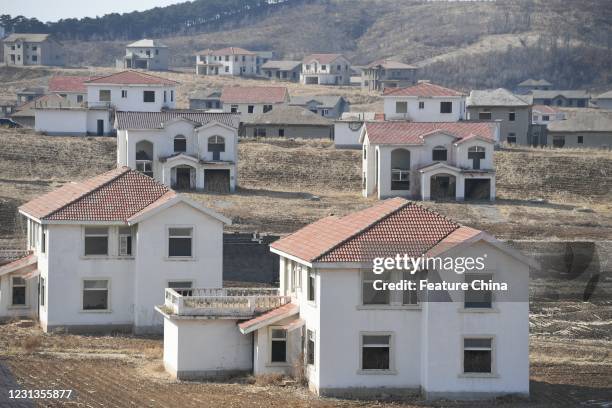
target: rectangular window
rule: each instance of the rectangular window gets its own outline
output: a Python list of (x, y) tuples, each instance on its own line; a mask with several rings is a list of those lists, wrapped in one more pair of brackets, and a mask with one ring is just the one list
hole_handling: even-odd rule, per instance
[(82, 103), (84, 98), (83, 99), (83, 95), (77, 95), (77, 103)]
[(264, 105), (263, 108), (263, 113), (266, 113), (272, 110), (272, 105)]
[(379, 280), (386, 282), (390, 282), (391, 275), (391, 271), (386, 271), (381, 274), (375, 274), (371, 271), (364, 271), (362, 275), (362, 305), (390, 305), (391, 292), (388, 290), (375, 290), (374, 285), (374, 281)]
[(168, 257), (192, 257), (192, 242), (193, 228), (189, 227), (183, 228), (169, 228), (169, 242)]
[(284, 137), (285, 135), (285, 129), (281, 128), (279, 128), (278, 131), (278, 136), (280, 137)]
[(325, 71), (327, 69), (326, 65), (321, 65), (321, 71)]
[(291, 269), (292, 290), (295, 291), (296, 289), (301, 287), (301, 270), (302, 270), (300, 265), (292, 261), (288, 261)]
[(402, 294), (402, 305), (417, 305), (418, 303), (418, 288), (419, 279), (417, 274), (412, 274), (409, 272), (403, 271), (403, 280), (415, 282), (415, 290), (404, 290)]
[(111, 100), (111, 90), (99, 90), (99, 101), (102, 102), (110, 102)]
[(108, 255), (108, 227), (85, 227), (84, 250), (84, 256), (97, 255)]
[(392, 169), (391, 190), (410, 190), (409, 170), (401, 169)]
[(109, 289), (108, 280), (83, 280), (83, 310), (108, 310), (108, 301)]
[(120, 227), (119, 230), (119, 256), (132, 256), (132, 231), (130, 227)]
[(553, 136), (553, 147), (557, 147), (559, 148), (564, 147), (565, 143), (565, 136)]
[(478, 119), (481, 120), (490, 120), (492, 119), (492, 115), (490, 111), (481, 111), (483, 112), (479, 112)]
[(507, 137), (507, 142), (510, 144), (516, 144), (516, 137), (515, 133), (510, 132)]
[(515, 121), (516, 115), (514, 111), (510, 111), (512, 112), (509, 112), (509, 115), (508, 120), (511, 121)]
[(463, 369), (464, 373), (492, 373), (492, 338), (465, 338), (464, 341)]
[(270, 330), (270, 342), (271, 340), (270, 349), (271, 350), (270, 361), (273, 363), (285, 363), (287, 359), (286, 357), (287, 353), (287, 331), (280, 328), (276, 328), (272, 327)]
[(315, 363), (315, 333), (311, 330), (307, 330), (306, 349), (306, 364), (309, 365), (314, 365)]
[(156, 102), (155, 101), (155, 91), (143, 91), (143, 102), (150, 103)]
[(229, 71), (229, 66), (225, 66), (225, 72), (228, 73)]
[(583, 144), (583, 136), (577, 136), (577, 144)]
[(125, 90), (122, 90), (121, 93), (121, 97), (123, 98), (127, 98), (127, 92), (129, 91)]
[(37, 62), (37, 57), (38, 56), (34, 55), (32, 56), (31, 57), (31, 58), (33, 62)]
[(396, 113), (398, 113), (402, 114), (407, 113), (407, 102), (396, 102)]
[(578, 99), (580, 100), (577, 100), (577, 106), (580, 107), (585, 107), (586, 105), (586, 101), (582, 99)]
[(254, 111), (254, 105), (248, 105), (247, 110), (247, 112), (252, 114)]
[(440, 102), (440, 113), (444, 113), (449, 114), (447, 113), (452, 113), (452, 102)]
[(419, 101), (418, 106), (419, 109), (424, 109), (425, 104), (424, 101)]
[(45, 306), (46, 298), (46, 282), (44, 277), (40, 277), (40, 284), (39, 288), (40, 294), (40, 304), (41, 306)]
[(387, 334), (383, 335), (373, 334), (365, 334), (361, 336), (361, 370), (390, 370), (391, 335)]
[(487, 282), (492, 279), (492, 275), (477, 275), (473, 274), (465, 276), (465, 282), (469, 284), (470, 287), (464, 293), (464, 308), (483, 309), (488, 309), (492, 308), (492, 291), (488, 290), (481, 290), (483, 289), (476, 290), (472, 288), (472, 282), (481, 280)]
[(254, 134), (255, 132), (255, 137), (266, 137), (266, 128), (255, 128)]
[(166, 103), (167, 101), (167, 92), (165, 89), (163, 92), (163, 102)]
[(24, 278), (20, 277), (12, 277), (12, 306), (26, 306), (26, 282)]
[(307, 292), (307, 297), (308, 301), (312, 301), (313, 302), (315, 301), (316, 283), (316, 279), (315, 274), (313, 270), (309, 268), (307, 268), (308, 283)]
[(42, 226), (41, 241), (41, 248), (40, 246), (41, 253), (46, 253), (47, 241), (47, 226), (45, 225)]
[(174, 90), (171, 90), (170, 93), (170, 101), (173, 102), (174, 102)]
[(169, 281), (167, 287), (173, 289), (178, 293), (183, 296), (192, 296), (194, 292), (190, 289), (194, 286), (192, 281)]
[(447, 149), (443, 148), (434, 148), (432, 151), (432, 160), (435, 161), (446, 161), (447, 159)]
[(230, 111), (232, 112), (230, 113), (237, 113), (238, 111), (238, 105), (231, 105)]
[(548, 121), (550, 120), (550, 116), (548, 115), (542, 115), (542, 121)]

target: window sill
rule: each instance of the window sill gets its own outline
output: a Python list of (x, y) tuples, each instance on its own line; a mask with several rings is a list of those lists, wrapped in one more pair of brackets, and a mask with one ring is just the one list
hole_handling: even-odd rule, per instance
[(462, 373), (458, 375), (458, 378), (492, 378), (490, 379), (500, 378), (499, 374), (493, 373)]
[(164, 261), (171, 261), (169, 262), (176, 261), (181, 261), (186, 262), (193, 261), (191, 262), (198, 260), (194, 257), (164, 257)]
[(11, 305), (7, 307), (7, 309), (12, 310), (19, 310), (30, 309), (30, 306), (28, 305)]
[(264, 366), (269, 367), (289, 367), (290, 365), (290, 363), (286, 362), (269, 362)]
[(459, 308), (457, 313), (499, 313), (499, 309), (495, 308)]
[(355, 308), (358, 310), (411, 310), (420, 311), (423, 307), (420, 305), (359, 305)]
[(136, 256), (122, 256), (102, 255), (83, 255), (78, 258), (81, 260), (134, 260)]
[(367, 370), (359, 369), (361, 370), (357, 370), (357, 374), (360, 375), (397, 375), (397, 371), (395, 370)]
[(95, 313), (102, 314), (111, 314), (112, 312), (112, 310), (107, 310), (109, 309), (103, 310), (88, 310), (82, 309), (81, 308), (80, 313), (88, 313), (86, 314), (92, 313), (97, 314)]

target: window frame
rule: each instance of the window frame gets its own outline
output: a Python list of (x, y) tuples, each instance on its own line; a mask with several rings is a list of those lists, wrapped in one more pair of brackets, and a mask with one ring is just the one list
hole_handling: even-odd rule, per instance
[[(410, 279), (405, 277), (405, 273), (409, 273), (409, 272), (398, 270), (389, 270), (389, 275), (388, 282), (398, 282), (401, 280), (405, 279), (409, 280), (413, 279), (417, 282), (416, 297), (416, 303), (404, 303), (404, 295), (406, 291), (394, 290), (388, 290), (388, 303), (364, 303), (364, 283), (367, 283), (365, 278), (368, 273), (373, 273), (371, 269), (360, 269), (359, 289), (359, 296), (357, 308), (359, 310), (378, 309), (414, 309), (419, 310), (422, 308), (421, 297), (421, 293), (418, 288), (418, 282), (421, 276), (421, 272), (410, 275)], [(371, 281), (382, 279), (383, 274), (375, 275)]]
[[(166, 260), (176, 261), (187, 260), (195, 260), (196, 258), (194, 254), (196, 229), (196, 225), (181, 225), (166, 225)], [(191, 235), (190, 237), (191, 241), (191, 245), (190, 256), (170, 256), (170, 229), (185, 229), (190, 227), (191, 231)], [(186, 238), (186, 236), (177, 236), (174, 238)]]
[(419, 110), (423, 110), (425, 107), (425, 101), (419, 101), (418, 104), (418, 108)]
[[(448, 161), (448, 149), (444, 146), (436, 146), (432, 148), (432, 161), (437, 162), (444, 162)], [(444, 151), (444, 157), (443, 159), (437, 158), (436, 157), (436, 152), (440, 153)]]
[[(118, 257), (129, 258), (134, 256), (134, 230), (130, 227), (121, 227), (121, 226), (117, 228), (117, 243), (118, 241), (117, 251)], [(121, 241), (123, 237), (129, 237), (129, 241), (126, 241), (126, 247), (129, 247), (129, 253), (122, 253), (122, 245)], [(127, 234), (121, 231), (127, 229), (131, 233)]]
[[(111, 313), (111, 279), (107, 277), (89, 277), (81, 279), (81, 302), (80, 306), (81, 312), (86, 313)], [(92, 291), (102, 291), (106, 290), (106, 309), (85, 309), (84, 300), (85, 290)], [(98, 288), (93, 288), (85, 289), (85, 281), (106, 281), (106, 289)]]
[[(101, 102), (111, 102), (112, 98), (112, 91), (109, 89), (99, 89), (98, 96), (98, 100)], [(108, 99), (102, 97), (103, 93), (104, 93), (105, 96), (107, 92), (108, 94)]]
[[(288, 340), (289, 336), (289, 331), (281, 326), (268, 326), (268, 355), (267, 364), (275, 366), (285, 366), (289, 364), (289, 342)], [(285, 361), (273, 361), (273, 342), (285, 342)], [(276, 330), (282, 330), (286, 336), (283, 338), (275, 338), (272, 333)]]
[[(492, 290), (486, 291), (490, 293), (489, 297), (490, 301), (489, 306), (468, 306), (466, 296), (470, 289), (462, 291), (463, 299), (462, 306), (462, 310), (468, 312), (480, 312), (495, 311), (495, 300), (494, 291)], [(477, 273), (465, 273), (463, 278), (465, 283), (472, 283), (468, 278), (487, 280), (493, 280), (494, 273), (484, 271)], [(476, 303), (475, 301), (470, 303)]]
[(46, 279), (44, 276), (40, 276), (39, 281), (39, 302), (40, 306), (44, 309), (46, 309), (46, 297), (47, 299), (46, 292)]
[[(486, 378), (497, 378), (498, 376), (497, 371), (496, 346), (496, 336), (492, 334), (464, 334), (460, 336), (460, 367), (459, 377)], [(491, 340), (490, 351), (491, 355), (490, 358), (491, 362), (490, 367), (490, 372), (465, 372), (465, 339), (470, 340), (474, 340), (487, 339)]]
[(126, 90), (121, 90), (121, 98), (126, 99), (128, 94), (128, 91)]
[[(10, 276), (10, 294), (11, 298), (10, 303), (8, 307), (11, 309), (27, 308), (29, 307), (28, 284), (27, 280), (22, 276)], [(23, 294), (24, 303), (15, 303), (15, 288), (23, 288), (24, 296)], [(23, 284), (15, 284), (15, 279), (21, 279), (23, 282)]]
[[(402, 169), (395, 169), (391, 168), (391, 191), (410, 191), (411, 189), (410, 170)], [(408, 188), (401, 188), (393, 187), (394, 182), (403, 183), (408, 182)], [(395, 179), (397, 175), (398, 179)]]
[[(143, 90), (143, 103), (155, 103), (156, 101), (156, 93), (155, 91), (147, 90)], [(153, 95), (153, 96), (152, 100), (147, 100), (147, 95)]]
[[(388, 331), (364, 331), (359, 333), (359, 365), (358, 374), (390, 374), (394, 375), (397, 374), (395, 362), (395, 349), (394, 345), (395, 341), (395, 333)], [(389, 367), (386, 369), (367, 369), (363, 368), (363, 362), (364, 340), (365, 336), (389, 336), (389, 342), (387, 346), (389, 350)], [(368, 345), (367, 348), (384, 348), (384, 345), (380, 344), (381, 345)]]
[[(81, 253), (84, 258), (105, 258), (110, 256), (110, 226), (83, 226), (82, 231), (82, 238), (83, 248)], [(99, 237), (106, 236), (106, 254), (87, 254), (86, 249), (86, 240), (88, 236), (95, 237)], [(98, 234), (88, 234), (87, 231), (88, 228), (101, 229), (106, 229), (106, 235)]]
[[(396, 101), (395, 104), (395, 113), (398, 114), (407, 114), (408, 112), (408, 102), (406, 101)], [(402, 105), (406, 108), (400, 109), (398, 108)], [(401, 111), (402, 109), (403, 111), (403, 112)]]
[[(167, 280), (166, 283), (166, 288), (169, 288), (174, 290), (178, 293), (183, 296), (191, 296), (193, 293), (194, 285), (194, 281), (191, 279), (173, 279), (171, 280)], [(177, 286), (173, 287), (172, 288), (171, 283), (187, 283), (190, 285), (186, 286)], [(178, 291), (176, 290), (179, 289)]]
[(307, 284), (306, 287), (306, 299), (312, 306), (316, 306), (317, 303), (316, 298), (317, 286), (316, 271), (310, 267), (306, 267)]
[(577, 142), (575, 143), (580, 144), (584, 144), (584, 136), (580, 135), (577, 136)]
[(512, 122), (516, 121), (516, 112), (514, 110), (510, 110), (508, 114), (508, 121)]
[[(187, 151), (187, 137), (181, 134), (177, 134), (173, 139), (173, 152), (176, 153), (186, 153)], [(177, 140), (180, 144), (180, 142), (184, 142), (184, 149), (182, 150), (177, 150)]]
[[(305, 361), (305, 365), (308, 367), (312, 367), (312, 369), (316, 369), (316, 331), (312, 329), (306, 329), (304, 357)], [(310, 354), (310, 343), (312, 343), (312, 352)], [(312, 359), (310, 358), (312, 353), (312, 357)]]
[[(440, 114), (452, 114), (453, 112), (453, 102), (451, 101), (440, 101)], [(443, 107), (449, 107), (451, 108), (447, 111), (444, 110), (447, 110)]]

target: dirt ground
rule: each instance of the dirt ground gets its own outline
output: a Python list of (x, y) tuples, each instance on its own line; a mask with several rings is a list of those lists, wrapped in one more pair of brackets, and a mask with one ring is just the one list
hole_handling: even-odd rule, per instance
[[(530, 349), (531, 371), (531, 395), (529, 399), (515, 398), (504, 398), (479, 402), (444, 401), (428, 402), (417, 396), (391, 401), (354, 401), (315, 397), (289, 379), (273, 380), (263, 377), (236, 378), (226, 382), (182, 382), (171, 379), (165, 372), (162, 365), (162, 339), (155, 337), (137, 337), (128, 335), (88, 336), (61, 333), (44, 334), (30, 321), (17, 321), (0, 325), (0, 372), (11, 378), (23, 389), (73, 389), (74, 395), (72, 400), (38, 400), (38, 407), (169, 407), (173, 406), (190, 407), (396, 407), (527, 407), (578, 406), (609, 407), (612, 403), (612, 331), (609, 326), (612, 315), (612, 302), (590, 303), (568, 301), (532, 303)], [(576, 326), (591, 327), (597, 330), (572, 331)], [(7, 407), (6, 395), (0, 395), (0, 407)], [(603, 336), (597, 326), (607, 325)], [(5, 378), (0, 384), (10, 382)]]

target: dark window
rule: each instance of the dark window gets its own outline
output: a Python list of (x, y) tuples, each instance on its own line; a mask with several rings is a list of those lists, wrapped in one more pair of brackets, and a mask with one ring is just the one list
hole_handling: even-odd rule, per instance
[(254, 132), (254, 136), (257, 137), (266, 137), (266, 128), (255, 128)]
[(419, 109), (424, 109), (425, 104), (424, 101), (420, 101), (418, 105)]
[(491, 279), (491, 275), (465, 275), (465, 282), (471, 286), (464, 293), (464, 308), (489, 309), (492, 307), (492, 292), (489, 290), (481, 290), (483, 289), (476, 290), (472, 288), (472, 281), (481, 281), (487, 282)]
[(390, 370), (390, 335), (362, 335), (362, 370)]
[(407, 102), (396, 102), (396, 113), (407, 113)]
[(47, 244), (46, 242), (47, 240), (47, 227), (45, 226), (42, 227), (41, 240), (41, 247), (40, 249), (42, 253), (45, 253)]
[(155, 102), (155, 91), (143, 91), (143, 101), (149, 103)]
[(111, 100), (111, 90), (99, 90), (99, 101), (102, 102), (110, 102)]
[(549, 121), (550, 119), (549, 115), (543, 115), (542, 117), (542, 121)]
[(83, 310), (108, 310), (108, 280), (85, 280), (83, 283)]
[(515, 121), (515, 112), (509, 112), (509, 116), (508, 120), (511, 121)]
[(553, 146), (556, 147), (560, 147), (558, 148), (564, 147), (565, 143), (565, 137), (563, 136), (553, 136)]
[(169, 228), (169, 246), (168, 257), (192, 257), (192, 238), (193, 228)]
[(83, 101), (83, 95), (77, 95), (77, 101), (78, 103), (82, 103)]
[(182, 152), (186, 152), (187, 142), (185, 136), (181, 135), (177, 135), (174, 139), (174, 152), (177, 153)]
[(40, 289), (39, 287), (40, 293), (40, 304), (41, 306), (45, 306), (45, 304), (46, 298), (45, 300), (46, 294), (46, 282), (44, 277), (40, 277)]
[[(412, 290), (407, 289), (403, 291), (402, 298), (402, 305), (417, 305), (419, 300), (418, 289)], [(403, 274), (403, 279), (409, 281), (414, 281), (418, 288), (418, 276), (405, 271)]]
[(516, 144), (516, 137), (515, 133), (509, 133), (507, 137), (507, 143), (512, 144)]
[(315, 301), (315, 295), (316, 283), (315, 276), (314, 272), (310, 269), (307, 269), (308, 283), (308, 290), (307, 297), (309, 301)]
[(410, 190), (409, 170), (401, 169), (392, 169), (391, 190)]
[(271, 328), (271, 362), (286, 362), (287, 338), (287, 331), (283, 329)]
[(221, 160), (220, 152), (225, 152), (225, 139), (221, 136), (212, 136), (208, 138), (208, 145), (207, 147), (208, 151), (213, 153), (213, 160)]
[(272, 110), (272, 105), (264, 105), (263, 108), (263, 113), (264, 113), (268, 112)]
[(479, 112), (479, 120), (491, 120), (492, 116), (491, 112), (489, 111), (482, 111), (484, 112)]
[(231, 105), (231, 113), (237, 113), (238, 111), (238, 105)]
[(446, 161), (447, 159), (447, 150), (445, 147), (441, 146), (437, 146), (436, 148), (435, 146), (432, 152), (432, 160), (435, 161)]
[(440, 113), (452, 113), (452, 102), (440, 102)]
[(480, 169), (480, 161), (485, 159), (485, 148), (480, 146), (473, 146), (475, 147), (470, 147), (468, 150), (468, 159), (473, 161), (472, 168), (475, 169)]
[(193, 294), (193, 290), (191, 290), (193, 283), (190, 281), (172, 281), (168, 282), (168, 288), (174, 289), (176, 292), (183, 296), (192, 296)]
[(474, 338), (466, 338), (464, 341), (464, 373), (492, 373), (492, 339)]
[(31, 58), (33, 62), (37, 62), (37, 56), (35, 55), (31, 57)]
[(313, 331), (307, 329), (306, 355), (306, 361), (307, 365), (314, 365), (315, 363), (315, 335)]
[(254, 111), (254, 105), (248, 105), (248, 110), (247, 108), (248, 113), (253, 113)]
[(84, 255), (108, 255), (108, 227), (86, 227), (85, 230), (85, 236)]
[(577, 136), (577, 143), (579, 144), (583, 144), (583, 136)]
[(127, 98), (127, 90), (122, 90), (121, 93), (121, 97), (123, 98)]
[(376, 290), (374, 287), (374, 281), (379, 280), (386, 282), (390, 282), (390, 271), (386, 271), (379, 275), (375, 274), (371, 271), (364, 271), (362, 278), (362, 301), (363, 305), (385, 305), (390, 304), (390, 290)]
[(12, 305), (17, 306), (26, 306), (26, 282), (24, 278), (20, 277), (12, 277)]
[(132, 232), (130, 227), (123, 227), (119, 229), (119, 256), (132, 256)]
[(580, 107), (585, 107), (586, 105), (586, 104), (585, 100), (581, 99), (580, 99), (578, 100), (577, 101), (577, 106)]
[(278, 136), (280, 137), (284, 137), (285, 135), (285, 130), (281, 128), (279, 128), (278, 131)]

